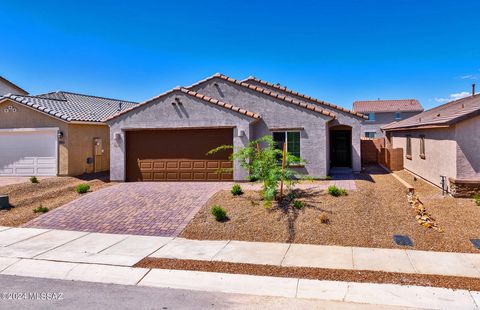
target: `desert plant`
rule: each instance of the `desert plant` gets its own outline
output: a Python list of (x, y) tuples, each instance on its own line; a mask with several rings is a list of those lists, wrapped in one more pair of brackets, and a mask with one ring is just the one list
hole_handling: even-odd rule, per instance
[(76, 188), (76, 192), (80, 194), (82, 194), (87, 193), (90, 189), (90, 185), (85, 183), (81, 183), (83, 184), (79, 184)]
[(332, 185), (328, 187), (328, 193), (333, 196), (336, 197), (343, 196), (347, 196), (348, 194), (348, 192), (344, 189), (338, 188), (337, 186), (333, 185)]
[(330, 222), (329, 218), (328, 218), (327, 214), (323, 213), (320, 216), (320, 220), (322, 224), (329, 224)]
[[(249, 142), (247, 146), (239, 149), (230, 156), (230, 160), (237, 160), (242, 168), (250, 172), (249, 179), (259, 180), (262, 184), (262, 188), (261, 193), (266, 206), (270, 206), (277, 194), (280, 181), (283, 181), (287, 187), (293, 184), (295, 180), (295, 176), (294, 171), (288, 168), (290, 164), (299, 163), (304, 163), (302, 159), (289, 153), (286, 154), (285, 163), (285, 168), (283, 171), (278, 159), (282, 157), (282, 151), (278, 148), (276, 143), (271, 136), (265, 136)], [(233, 149), (233, 145), (223, 145), (208, 152), (208, 154), (212, 154), (229, 149)], [(231, 173), (232, 169), (225, 169)], [(263, 145), (263, 147), (258, 146)]]
[(30, 182), (34, 184), (39, 183), (39, 182), (36, 176), (32, 176), (29, 178)]
[(33, 210), (34, 213), (45, 213), (49, 211), (49, 208), (47, 207), (43, 207), (41, 204), (40, 206), (34, 209)]
[(480, 206), (480, 194), (476, 195), (474, 197), (475, 203), (476, 201), (477, 206)]
[(218, 205), (213, 205), (211, 209), (211, 213), (215, 218), (218, 221), (224, 221), (227, 217), (227, 213), (225, 209)]
[(234, 184), (231, 189), (231, 193), (235, 196), (238, 196), (243, 194), (243, 191), (240, 185), (238, 184)]
[(302, 209), (304, 206), (303, 202), (298, 200), (294, 200), (293, 202), (293, 206), (297, 209)]

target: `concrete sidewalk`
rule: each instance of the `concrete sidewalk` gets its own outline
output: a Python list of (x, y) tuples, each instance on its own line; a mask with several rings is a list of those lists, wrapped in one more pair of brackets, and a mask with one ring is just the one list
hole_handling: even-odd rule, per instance
[(480, 309), (476, 306), (480, 303), (480, 292), (416, 286), (405, 286), (389, 284), (377, 284), (331, 281), (312, 280), (293, 278), (271, 277), (191, 271), (135, 268), (120, 266), (110, 266), (94, 264), (88, 264), (70, 263), (25, 259), (0, 258), (0, 275), (8, 275), (103, 283), (163, 288), (183, 289), (188, 290), (237, 294), (309, 299), (390, 306), (409, 307), (427, 309)]
[(36, 260), (99, 264), (118, 266), (132, 266), (145, 257), (199, 260), (272, 265), (290, 267), (308, 267), (353, 270), (363, 270), (393, 272), (412, 274), (426, 274), (480, 278), (480, 254), (419, 251), (398, 249), (384, 249), (349, 247), (296, 244), (231, 241), (206, 241), (178, 238), (109, 234), (26, 228), (16, 228), (0, 227), (0, 256), (9, 259), (27, 258)]

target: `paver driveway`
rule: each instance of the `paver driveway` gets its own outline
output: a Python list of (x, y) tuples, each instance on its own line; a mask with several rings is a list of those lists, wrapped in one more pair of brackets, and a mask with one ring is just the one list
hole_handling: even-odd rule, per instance
[(57, 229), (107, 233), (114, 233), (159, 236), (177, 236), (213, 194), (222, 189), (227, 188), (232, 184), (224, 182), (193, 182), (189, 183), (171, 182), (148, 183), (123, 183), (94, 192), (47, 213), (27, 223), (25, 227)]

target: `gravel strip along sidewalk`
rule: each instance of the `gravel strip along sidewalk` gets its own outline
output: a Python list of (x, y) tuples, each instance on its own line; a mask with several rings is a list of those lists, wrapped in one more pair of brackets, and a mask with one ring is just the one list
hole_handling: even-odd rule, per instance
[(145, 258), (134, 266), (142, 268), (184, 270), (227, 273), (238, 274), (246, 274), (262, 276), (284, 277), (336, 281), (342, 281), (368, 283), (375, 283), (426, 286), (480, 291), (480, 279), (476, 278), (446, 276), (396, 273), (391, 272), (369, 271), (343, 270), (300, 267), (283, 267), (277, 266), (207, 261), (151, 258)]

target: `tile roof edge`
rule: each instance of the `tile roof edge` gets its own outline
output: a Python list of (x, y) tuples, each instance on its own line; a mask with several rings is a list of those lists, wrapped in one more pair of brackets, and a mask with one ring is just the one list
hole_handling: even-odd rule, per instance
[[(25, 100), (17, 100), (17, 98), (26, 99), (28, 99), (24, 97), (28, 97), (30, 98), (35, 96), (14, 95), (12, 94), (6, 94), (2, 96), (0, 96), (0, 103), (3, 99), (7, 99), (27, 107), (55, 118), (60, 120), (63, 121), (69, 122), (75, 120), (63, 113), (51, 110), (44, 106), (36, 105), (36, 106), (32, 103), (29, 101), (25, 102)], [(61, 100), (56, 100), (59, 101)]]
[[(188, 95), (205, 101), (211, 104), (214, 104), (219, 106), (250, 117), (256, 119), (260, 119), (261, 117), (259, 114), (248, 111), (242, 108), (237, 107), (214, 98), (209, 97), (200, 93), (196, 92), (184, 87), (177, 86), (167, 91), (129, 108), (119, 112), (102, 120), (104, 122), (106, 122), (125, 114), (129, 113), (131, 111), (141, 107), (165, 96), (173, 93), (179, 91)], [(225, 106), (228, 105), (229, 107)]]
[[(436, 111), (442, 108), (444, 108), (451, 104), (457, 103), (461, 101), (463, 101), (467, 99), (471, 99), (475, 97), (480, 97), (480, 93), (477, 93), (477, 94), (454, 100), (440, 105), (436, 107), (434, 107), (428, 110), (424, 110), (422, 113), (415, 115), (411, 117), (420, 117), (420, 119), (423, 115), (421, 114), (432, 111)], [(445, 121), (441, 123), (434, 123), (437, 124), (446, 124), (448, 125), (456, 123), (459, 118), (462, 118), (462, 120), (471, 115), (475, 113), (479, 113), (480, 109), (480, 105), (477, 109), (472, 111), (464, 115), (461, 115), (454, 118), (448, 121)], [(385, 125), (382, 129), (386, 129), (384, 130), (390, 129), (409, 128), (413, 126), (422, 126), (422, 124), (418, 124), (410, 126), (395, 126), (395, 124), (399, 122), (396, 122)], [(423, 124), (427, 125), (430, 123), (425, 123)], [(408, 120), (409, 118), (405, 119)]]
[(361, 118), (367, 119), (368, 117), (358, 112), (353, 111), (325, 101), (297, 92), (286, 87), (287, 86), (276, 85), (267, 81), (257, 78), (253, 76), (250, 76), (245, 79), (241, 81), (247, 83), (252, 80), (264, 85), (275, 88), (288, 93), (317, 103), (340, 111), (348, 113)]
[(220, 73), (217, 73), (213, 75), (197, 82), (185, 88), (190, 89), (213, 79), (218, 78), (240, 86), (245, 87), (250, 89), (281, 100), (305, 109), (307, 110), (316, 112), (335, 119), (336, 115), (332, 112), (328, 111), (318, 108), (314, 105), (308, 104), (292, 98), (290, 101), (280, 97), (286, 97), (283, 95), (275, 95), (263, 88), (246, 83), (229, 77)]
[(259, 119), (262, 117), (258, 114), (244, 109), (225, 102), (191, 90), (183, 87), (179, 90), (186, 94), (200, 99), (212, 104), (219, 106), (223, 108), (228, 109), (233, 111), (250, 117), (255, 119)]

